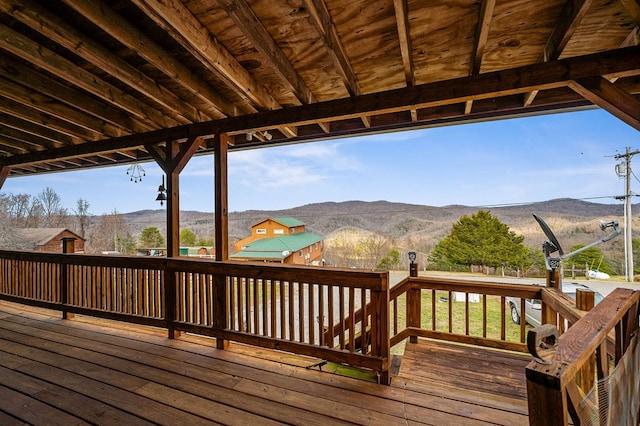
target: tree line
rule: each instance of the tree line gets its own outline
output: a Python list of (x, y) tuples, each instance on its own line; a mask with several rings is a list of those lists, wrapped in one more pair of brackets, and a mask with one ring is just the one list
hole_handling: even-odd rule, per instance
[[(15, 228), (67, 228), (86, 239), (85, 252), (94, 253), (113, 251), (125, 254), (134, 254), (137, 248), (166, 248), (165, 239), (156, 226), (143, 229), (138, 239), (134, 238), (123, 215), (115, 211), (96, 216), (89, 212), (90, 206), (87, 200), (79, 198), (71, 211), (64, 207), (60, 196), (49, 186), (35, 196), (27, 194), (0, 194), (0, 246), (9, 249), (27, 249), (11, 230)], [(517, 235), (489, 211), (481, 210), (470, 216), (464, 215), (453, 224), (450, 233), (433, 246), (417, 251), (419, 267), (434, 270), (494, 273), (498, 271), (512, 275), (539, 275), (544, 273), (544, 259), (541, 249), (532, 249), (524, 245), (524, 237)], [(400, 254), (417, 247), (401, 247), (392, 239), (374, 233), (365, 238), (355, 239), (347, 238), (337, 239), (325, 247), (325, 260), (328, 265), (382, 270), (408, 269), (408, 257)], [(565, 261), (565, 265), (574, 264), (576, 268), (596, 269), (614, 276), (621, 273), (620, 265), (605, 256), (599, 247), (593, 247)], [(180, 245), (185, 246), (213, 246), (212, 238), (198, 237), (191, 229), (180, 230)], [(640, 240), (633, 239), (634, 258), (640, 257)], [(573, 251), (585, 245), (576, 245), (569, 250)]]

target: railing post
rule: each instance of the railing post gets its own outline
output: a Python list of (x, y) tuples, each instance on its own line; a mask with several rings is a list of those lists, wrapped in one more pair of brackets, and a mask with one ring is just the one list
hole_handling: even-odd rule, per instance
[(165, 309), (164, 316), (168, 333), (168, 338), (173, 339), (179, 336), (179, 331), (175, 331), (174, 323), (176, 315), (176, 275), (178, 274), (167, 266), (165, 266), (164, 277), (164, 304)]
[[(60, 298), (62, 306), (62, 319), (69, 319), (73, 318), (73, 314), (69, 313), (65, 308), (68, 303), (68, 298), (69, 276), (68, 271), (71, 266), (65, 263), (60, 264), (61, 270), (60, 290), (61, 292)], [(61, 239), (62, 249), (62, 253), (65, 254), (74, 253), (75, 250), (74, 245), (75, 238), (71, 237), (65, 237)]]
[[(226, 276), (221, 274), (214, 274), (214, 305), (213, 328), (219, 331), (227, 329), (227, 318), (228, 314), (227, 310), (228, 304), (228, 292)], [(216, 338), (216, 345), (217, 349), (223, 350), (227, 348), (229, 344), (228, 340), (225, 340), (220, 338)]]
[(372, 338), (371, 343), (372, 355), (380, 357), (382, 360), (379, 373), (379, 383), (387, 385), (390, 384), (389, 361), (390, 355), (390, 335), (389, 331), (390, 327), (389, 318), (389, 275), (388, 272), (385, 276), (381, 276), (381, 289), (371, 291), (372, 319)]
[[(421, 328), (421, 289), (411, 287), (407, 292), (406, 308), (407, 312), (406, 317), (407, 327)], [(410, 264), (409, 275), (411, 277), (418, 277), (418, 264), (413, 262)], [(409, 343), (417, 343), (418, 337), (412, 334), (409, 339)]]
[[(589, 360), (585, 362), (581, 369), (578, 384), (586, 394), (594, 386), (596, 371), (596, 361), (595, 356), (591, 356)], [(595, 291), (588, 289), (582, 289), (578, 288), (576, 291), (576, 308), (585, 311), (589, 311), (595, 306)]]
[(526, 372), (527, 382), (527, 391), (529, 418), (529, 426), (564, 426), (568, 424), (566, 392), (561, 387), (560, 378), (551, 376), (532, 369), (530, 364), (527, 368)]

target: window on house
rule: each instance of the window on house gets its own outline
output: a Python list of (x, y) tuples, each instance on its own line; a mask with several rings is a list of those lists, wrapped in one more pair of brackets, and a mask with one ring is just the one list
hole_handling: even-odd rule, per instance
[(295, 233), (295, 228), (291, 227), (289, 230), (290, 235), (291, 234)]
[(303, 252), (301, 249), (298, 253), (299, 257), (302, 257), (303, 256)]
[(284, 234), (284, 229), (275, 229), (274, 232), (274, 234)]
[(267, 233), (266, 229), (262, 228), (258, 229), (256, 229), (256, 234), (265, 234)]

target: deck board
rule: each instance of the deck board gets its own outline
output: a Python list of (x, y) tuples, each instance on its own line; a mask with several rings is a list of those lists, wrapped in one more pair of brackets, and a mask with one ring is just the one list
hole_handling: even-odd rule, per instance
[(306, 425), (347, 424), (388, 425), (399, 424), (468, 425), (499, 424), (527, 424), (526, 402), (492, 396), (489, 404), (481, 393), (472, 390), (462, 395), (449, 395), (446, 387), (427, 384), (423, 376), (403, 377), (403, 367), (430, 368), (423, 361), (403, 359), (400, 375), (393, 377), (391, 386), (381, 386), (374, 383), (305, 368), (318, 360), (272, 352), (265, 358), (265, 350), (231, 344), (229, 350), (217, 351), (213, 340), (199, 336), (185, 335), (173, 340), (167, 339), (166, 331), (83, 317), (62, 321), (59, 313), (0, 301), (0, 409), (0, 423), (65, 424), (302, 424)]

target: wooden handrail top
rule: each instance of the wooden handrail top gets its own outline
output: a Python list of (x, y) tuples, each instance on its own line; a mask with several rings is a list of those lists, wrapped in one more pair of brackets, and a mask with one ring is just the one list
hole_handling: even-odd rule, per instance
[(351, 288), (374, 290), (386, 290), (388, 286), (388, 272), (356, 270), (344, 268), (321, 268), (303, 265), (288, 265), (245, 262), (235, 261), (213, 261), (209, 259), (193, 258), (171, 258), (150, 256), (100, 255), (50, 253), (30, 251), (14, 251), (0, 250), (0, 258), (25, 261), (46, 262), (69, 265), (163, 270), (167, 269), (178, 272), (182, 271), (196, 273), (218, 274), (248, 278), (320, 284), (327, 284)]
[(522, 298), (541, 298), (541, 292), (544, 287), (530, 284), (507, 284), (484, 281), (474, 281), (452, 278), (430, 277), (410, 277), (405, 279), (412, 288), (416, 288), (433, 290), (450, 291), (474, 293), (498, 296), (506, 296)]
[(545, 305), (551, 308), (555, 312), (572, 324), (577, 322), (585, 315), (584, 311), (579, 310), (576, 306), (576, 301), (561, 291), (555, 288), (548, 288), (544, 287), (542, 291), (541, 299)]
[(539, 364), (532, 361), (527, 368), (527, 378), (535, 382), (553, 382), (553, 386), (559, 390), (567, 384), (586, 361), (607, 338), (610, 330), (614, 329), (626, 314), (640, 299), (640, 292), (629, 289), (617, 288), (563, 334), (559, 339), (558, 349), (551, 361), (550, 365)]

